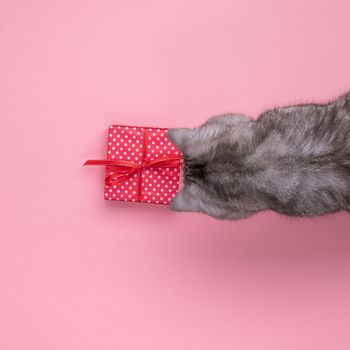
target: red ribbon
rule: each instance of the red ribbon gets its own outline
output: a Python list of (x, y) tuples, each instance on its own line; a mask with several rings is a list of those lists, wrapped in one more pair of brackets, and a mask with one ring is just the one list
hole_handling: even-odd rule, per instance
[(180, 167), (181, 163), (181, 157), (165, 157), (150, 161), (145, 161), (146, 152), (147, 148), (148, 130), (144, 128), (143, 139), (144, 142), (143, 147), (143, 154), (141, 164), (126, 161), (104, 160), (87, 160), (84, 164), (84, 166), (91, 165), (101, 165), (110, 167), (110, 175), (106, 176), (105, 183), (107, 186), (116, 185), (126, 181), (132, 177), (136, 174), (138, 174), (138, 187), (137, 196), (138, 201), (142, 200), (141, 199), (142, 179), (142, 171), (145, 169), (168, 168), (176, 168)]

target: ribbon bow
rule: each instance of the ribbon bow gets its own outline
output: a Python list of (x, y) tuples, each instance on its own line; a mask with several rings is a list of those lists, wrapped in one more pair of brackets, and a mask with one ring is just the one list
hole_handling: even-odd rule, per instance
[(145, 169), (168, 168), (177, 168), (181, 166), (181, 157), (165, 157), (154, 160), (145, 161), (146, 152), (147, 146), (147, 138), (148, 130), (144, 128), (144, 138), (143, 136), (144, 143), (143, 148), (144, 150), (142, 160), (140, 164), (126, 161), (110, 160), (87, 160), (84, 164), (84, 166), (95, 165), (109, 166), (110, 170), (109, 174), (105, 179), (105, 184), (108, 186), (116, 185), (126, 181), (132, 177), (136, 174), (138, 174), (138, 192), (137, 190), (138, 201), (142, 200), (141, 199), (142, 179), (142, 171)]

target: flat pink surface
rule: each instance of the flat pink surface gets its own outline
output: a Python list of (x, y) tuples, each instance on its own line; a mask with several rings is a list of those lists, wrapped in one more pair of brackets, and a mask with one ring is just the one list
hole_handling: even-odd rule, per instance
[(177, 214), (160, 205), (107, 202), (103, 199), (103, 168), (81, 168), (85, 159), (105, 157), (106, 148), (106, 128), (113, 123), (167, 127), (198, 125), (211, 115), (232, 111), (256, 116), (265, 109), (278, 105), (314, 100), (324, 101), (350, 89), (350, 3), (346, 0), (323, 1), (317, 0), (205, 0), (149, 1), (83, 0), (0, 0), (0, 143), (1, 161), (0, 202), (0, 350), (116, 350), (176, 350), (180, 349), (259, 350), (348, 350), (350, 345), (350, 214), (343, 213), (312, 219), (292, 219), (267, 212), (239, 222), (221, 222), (199, 214)]

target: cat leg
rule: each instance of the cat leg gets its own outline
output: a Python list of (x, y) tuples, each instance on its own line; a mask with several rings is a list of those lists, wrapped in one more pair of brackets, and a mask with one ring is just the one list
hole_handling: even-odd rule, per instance
[(170, 208), (175, 211), (188, 212), (201, 212), (220, 220), (237, 220), (241, 219), (246, 218), (258, 212), (254, 211), (240, 210), (234, 211), (221, 208), (215, 205), (209, 205), (201, 200), (199, 193), (195, 193), (196, 189), (191, 186), (185, 186), (181, 191), (177, 193), (170, 203)]
[(223, 114), (221, 115), (213, 116), (206, 121), (204, 125), (215, 124), (221, 124), (226, 125), (235, 126), (239, 124), (249, 122), (253, 120), (249, 117), (244, 115), (236, 114)]
[(185, 151), (189, 143), (193, 137), (195, 130), (196, 129), (186, 128), (172, 128), (167, 131), (167, 134), (171, 141), (183, 152)]
[(217, 216), (218, 215), (212, 215), (208, 213), (211, 216), (217, 219), (224, 220), (237, 220), (247, 218), (257, 213), (256, 211), (235, 211), (229, 213)]
[(198, 200), (197, 201), (196, 196), (193, 192), (191, 188), (193, 186), (185, 186), (181, 191), (177, 193), (170, 203), (170, 208), (175, 211), (194, 212), (199, 212), (201, 211)]
[(253, 215), (259, 211), (265, 209), (250, 208), (248, 209), (226, 204), (219, 200), (214, 200), (209, 198), (205, 201), (202, 201), (200, 205), (203, 213), (207, 214), (217, 219), (224, 220), (237, 220), (249, 217), (249, 216)]

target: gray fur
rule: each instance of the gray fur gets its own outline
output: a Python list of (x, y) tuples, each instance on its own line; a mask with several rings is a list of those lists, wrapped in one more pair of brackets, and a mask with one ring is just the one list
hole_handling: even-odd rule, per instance
[(282, 214), (294, 216), (315, 216), (334, 212), (344, 209), (350, 211), (350, 92), (327, 104), (305, 104), (273, 109), (262, 113), (256, 121), (242, 115), (230, 114), (213, 117), (200, 127), (191, 129), (170, 129), (168, 134), (171, 139), (184, 153), (184, 188), (172, 199), (171, 206), (173, 210), (202, 212), (220, 219), (237, 219), (244, 218), (263, 210), (271, 209)]

